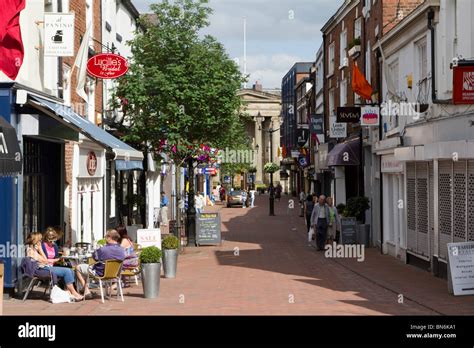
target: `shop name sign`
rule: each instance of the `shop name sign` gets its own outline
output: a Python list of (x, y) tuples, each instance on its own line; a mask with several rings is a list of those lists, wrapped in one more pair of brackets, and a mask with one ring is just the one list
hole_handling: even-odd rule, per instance
[(320, 114), (314, 114), (310, 116), (311, 123), (311, 127), (310, 129), (312, 134), (324, 134), (324, 115)]
[(378, 126), (379, 124), (380, 111), (380, 107), (376, 106), (363, 106), (365, 107), (361, 107), (361, 116), (360, 120), (361, 122), (361, 126)]
[(338, 107), (337, 110), (337, 122), (340, 123), (358, 123), (361, 117), (361, 108), (359, 107)]
[(474, 66), (459, 66), (453, 68), (453, 104), (474, 104)]
[(330, 118), (330, 138), (346, 138), (347, 136), (347, 124), (345, 123), (341, 123), (337, 122), (337, 118), (333, 116), (331, 117)]
[(124, 57), (114, 54), (106, 53), (96, 55), (89, 59), (87, 66), (87, 70), (89, 74), (95, 77), (102, 79), (114, 79), (122, 76), (127, 73), (128, 69), (128, 61)]
[(90, 176), (94, 176), (96, 174), (97, 168), (97, 158), (96, 154), (92, 151), (88, 153), (86, 165), (87, 165), (87, 171)]
[(74, 57), (74, 38), (75, 18), (74, 13), (45, 13), (44, 18), (44, 55), (54, 57)]

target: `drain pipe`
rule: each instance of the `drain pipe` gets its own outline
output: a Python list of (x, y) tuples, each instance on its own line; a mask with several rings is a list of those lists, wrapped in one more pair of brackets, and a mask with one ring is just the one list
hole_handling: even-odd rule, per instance
[(428, 29), (430, 30), (431, 42), (431, 65), (432, 81), (431, 85), (432, 89), (432, 100), (433, 104), (452, 104), (452, 99), (441, 100), (437, 98), (436, 79), (436, 62), (435, 58), (436, 54), (436, 48), (435, 44), (436, 40), (435, 33), (435, 27), (433, 23), (435, 18), (435, 12), (432, 7), (428, 12)]

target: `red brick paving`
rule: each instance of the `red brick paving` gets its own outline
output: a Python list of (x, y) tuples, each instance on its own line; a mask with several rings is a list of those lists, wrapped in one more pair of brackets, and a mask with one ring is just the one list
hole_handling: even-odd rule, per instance
[[(322, 253), (307, 245), (304, 222), (298, 215), (298, 209), (287, 210), (287, 198), (276, 204), (276, 217), (268, 217), (268, 196), (258, 196), (256, 208), (252, 209), (213, 207), (222, 212), (223, 245), (214, 247), (189, 248), (179, 256), (177, 279), (162, 279), (159, 299), (143, 299), (141, 285), (124, 289), (125, 303), (114, 299), (101, 303), (99, 298), (78, 303), (54, 305), (40, 299), (31, 299), (23, 303), (16, 299), (5, 301), (3, 314), (10, 315), (243, 315), (407, 315), (474, 314), (474, 297), (455, 297), (447, 293), (445, 280), (435, 278), (426, 272), (404, 264), (389, 256), (382, 256), (377, 249), (366, 250), (365, 262), (343, 259), (326, 259)], [(398, 294), (404, 294), (404, 304), (398, 303)]]

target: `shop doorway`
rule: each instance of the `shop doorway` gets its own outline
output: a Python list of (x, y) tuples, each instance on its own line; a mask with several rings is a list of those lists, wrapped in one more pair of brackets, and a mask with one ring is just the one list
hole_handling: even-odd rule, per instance
[(24, 137), (24, 164), (23, 187), (23, 237), (25, 238), (30, 232), (42, 232), (49, 226), (64, 228), (62, 225), (64, 209), (63, 185), (64, 171), (64, 144), (32, 138)]

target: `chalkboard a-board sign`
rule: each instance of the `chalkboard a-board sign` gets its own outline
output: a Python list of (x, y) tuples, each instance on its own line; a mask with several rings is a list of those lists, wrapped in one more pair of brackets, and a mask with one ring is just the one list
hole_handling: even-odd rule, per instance
[(341, 238), (340, 243), (343, 244), (357, 244), (357, 234), (356, 232), (357, 222), (356, 218), (341, 218)]
[(202, 213), (197, 216), (196, 232), (196, 243), (199, 247), (199, 245), (216, 245), (221, 244), (221, 221), (219, 213)]

